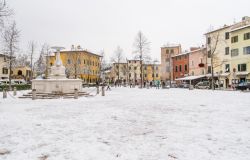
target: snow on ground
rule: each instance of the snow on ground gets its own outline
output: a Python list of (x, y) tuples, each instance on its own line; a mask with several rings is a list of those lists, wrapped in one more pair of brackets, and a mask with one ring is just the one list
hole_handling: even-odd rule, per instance
[(71, 99), (41, 100), (13, 99), (10, 95), (8, 99), (0, 99), (0, 149), (6, 149), (10, 151), (10, 154), (0, 155), (0, 159), (7, 160), (28, 160), (43, 159), (52, 160), (162, 160), (250, 160), (250, 93), (223, 91), (172, 89), (166, 90), (127, 88), (112, 88), (112, 91), (106, 92), (105, 98), (99, 95), (94, 97), (83, 97), (77, 100)]

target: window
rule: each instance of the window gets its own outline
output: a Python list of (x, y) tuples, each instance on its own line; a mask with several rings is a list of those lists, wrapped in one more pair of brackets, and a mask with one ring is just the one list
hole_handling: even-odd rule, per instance
[(152, 77), (154, 77), (154, 74), (152, 74)]
[(134, 67), (134, 70), (138, 69), (136, 68), (138, 67)]
[(208, 37), (207, 40), (207, 44), (210, 44), (211, 42), (211, 37)]
[(71, 64), (71, 62), (69, 58), (68, 60), (68, 64)]
[(192, 66), (194, 66), (194, 61), (192, 59)]
[(145, 74), (144, 77), (147, 77), (147, 74)]
[(131, 70), (131, 67), (129, 67), (129, 70)]
[(189, 70), (188, 69), (187, 65), (185, 65), (185, 71)]
[(235, 36), (231, 38), (231, 43), (235, 43), (238, 42), (238, 36)]
[(246, 46), (248, 47), (244, 47), (243, 50), (243, 54), (250, 54), (250, 46)]
[(226, 32), (225, 34), (225, 38), (226, 40), (229, 39), (229, 32)]
[(167, 48), (166, 53), (167, 54), (169, 54), (169, 50)]
[(244, 35), (244, 40), (246, 40), (250, 39), (250, 32), (246, 33)]
[(78, 64), (81, 64), (81, 60), (79, 58), (78, 60)]
[(208, 58), (211, 58), (211, 50), (209, 50), (208, 53)]
[(144, 70), (147, 70), (147, 67), (145, 65)]
[(202, 75), (206, 74), (205, 73), (204, 69), (202, 69)]
[(158, 66), (156, 66), (156, 70), (158, 70)]
[(158, 73), (156, 73), (156, 77), (158, 78)]
[(175, 69), (176, 72), (178, 72), (178, 66), (176, 66)]
[(239, 49), (232, 49), (231, 52), (231, 57), (234, 57), (239, 55)]
[(171, 54), (175, 53), (174, 52), (173, 48), (172, 50), (171, 48)]
[(227, 47), (225, 49), (225, 55), (229, 55), (229, 51), (230, 49), (231, 48)]
[(191, 74), (192, 74), (193, 77), (194, 75), (194, 71), (193, 70)]
[(131, 73), (129, 73), (129, 77), (131, 77)]
[(247, 68), (246, 64), (238, 64), (238, 70), (239, 72), (244, 71), (246, 71), (246, 66)]
[(84, 60), (84, 64), (86, 64), (85, 58)]
[(2, 68), (2, 73), (4, 74), (8, 74), (8, 69), (6, 68)]
[(168, 65), (166, 68), (166, 72), (169, 72), (170, 71), (170, 67)]
[(180, 64), (179, 69), (180, 73), (182, 70), (182, 66)]
[(208, 66), (208, 74), (211, 74), (211, 66)]
[(230, 72), (230, 64), (225, 64), (225, 72)]

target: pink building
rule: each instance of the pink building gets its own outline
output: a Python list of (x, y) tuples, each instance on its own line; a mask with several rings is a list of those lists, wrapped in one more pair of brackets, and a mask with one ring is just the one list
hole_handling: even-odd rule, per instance
[(205, 75), (206, 73), (207, 59), (206, 52), (206, 48), (204, 47), (199, 48), (195, 47), (191, 47), (190, 49), (189, 58), (189, 75), (192, 76)]

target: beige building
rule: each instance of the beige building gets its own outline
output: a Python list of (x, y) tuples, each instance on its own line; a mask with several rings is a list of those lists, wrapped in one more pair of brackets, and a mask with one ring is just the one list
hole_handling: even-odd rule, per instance
[(140, 83), (141, 77), (141, 65), (140, 60), (127, 60), (128, 66), (128, 80), (136, 83)]
[(5, 54), (0, 54), (0, 79), (8, 79), (9, 77), (9, 64), (8, 60), (9, 60), (8, 56), (4, 55)]
[(182, 52), (181, 49), (181, 45), (177, 44), (179, 45), (166, 44), (168, 45), (166, 45), (162, 47), (161, 48), (161, 80), (165, 81), (168, 80), (173, 79), (173, 72), (172, 59), (171, 57), (181, 53)]
[(126, 62), (122, 63), (113, 63), (113, 65), (111, 71), (111, 81), (114, 82), (118, 80), (127, 82), (128, 80), (128, 67)]

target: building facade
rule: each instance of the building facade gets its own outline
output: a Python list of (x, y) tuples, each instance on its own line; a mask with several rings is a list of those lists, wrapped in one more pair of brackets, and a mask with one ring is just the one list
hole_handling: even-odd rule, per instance
[(191, 48), (190, 47), (189, 58), (189, 75), (192, 76), (197, 76), (204, 75), (206, 74), (207, 62), (207, 55), (206, 49), (205, 47), (197, 48), (193, 48), (195, 47)]
[(207, 62), (208, 62), (207, 69), (208, 74), (213, 72), (215, 79), (217, 79), (216, 83), (224, 88), (229, 88), (241, 82), (246, 81), (250, 81), (250, 77), (249, 72), (250, 74), (249, 62), (250, 42), (249, 38), (250, 34), (249, 32), (250, 22), (250, 17), (243, 17), (242, 21), (228, 26), (226, 25), (220, 29), (214, 30), (205, 34), (206, 35), (207, 57), (208, 55)]
[(139, 83), (140, 83), (141, 79), (141, 66), (140, 62), (142, 61), (139, 60), (127, 60), (128, 66), (128, 79), (130, 82)]
[[(70, 51), (61, 51), (60, 54), (62, 62), (66, 69), (66, 74), (68, 78), (78, 78), (82, 79), (84, 83), (94, 83), (98, 81), (100, 77), (100, 60), (101, 56), (90, 52), (85, 50), (72, 50)], [(50, 56), (49, 59), (50, 66), (54, 65), (55, 61), (55, 56), (53, 55), (54, 56)]]
[(181, 45), (168, 44), (162, 47), (161, 48), (161, 80), (166, 81), (170, 80), (171, 78), (173, 81), (173, 68), (172, 63), (173, 65), (172, 59), (171, 57), (181, 53), (182, 52), (181, 49)]
[(176, 79), (185, 77), (189, 75), (189, 52), (185, 52), (174, 56), (172, 56), (173, 66), (173, 76), (172, 80), (175, 80)]
[(161, 79), (161, 65), (159, 64), (144, 64), (143, 67), (144, 77), (144, 81), (150, 81), (148, 82), (155, 81), (160, 81)]
[(31, 68), (29, 67), (23, 66), (25, 67), (17, 67), (13, 68), (13, 72), (12, 77), (14, 79), (24, 79), (26, 81), (30, 81), (31, 79)]
[(124, 63), (113, 63), (113, 65), (111, 71), (111, 81), (114, 82), (118, 80), (118, 81), (123, 82), (127, 82), (128, 80), (128, 65), (125, 61)]
[(0, 54), (0, 79), (8, 79), (9, 77), (9, 64), (8, 60), (9, 60), (8, 56), (4, 55), (5, 54)]

